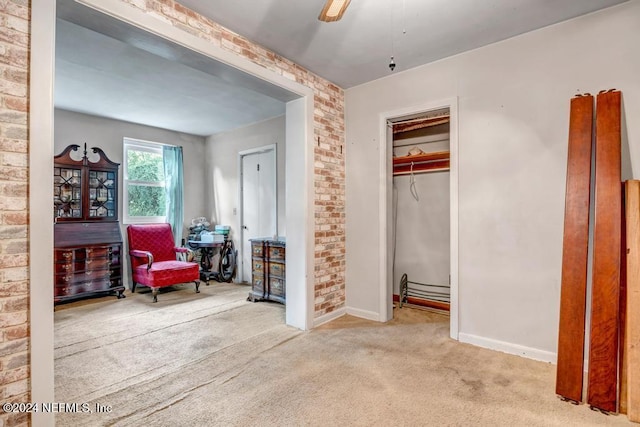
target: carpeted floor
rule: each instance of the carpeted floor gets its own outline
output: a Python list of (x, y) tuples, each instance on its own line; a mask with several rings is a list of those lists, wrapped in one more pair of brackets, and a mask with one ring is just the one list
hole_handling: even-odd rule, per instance
[[(409, 426), (561, 426), (632, 425), (625, 416), (606, 415), (591, 411), (587, 405), (576, 406), (559, 400), (554, 394), (555, 366), (455, 342), (448, 338), (448, 317), (414, 308), (394, 309), (394, 320), (385, 324), (345, 316), (306, 333), (284, 325), (284, 306), (273, 303), (247, 303), (248, 286), (212, 282), (196, 295), (192, 285), (182, 285), (160, 293), (158, 304), (152, 304), (150, 293), (127, 294), (126, 300), (107, 297), (57, 306), (55, 314), (55, 373), (57, 402), (86, 403), (91, 413), (58, 413), (55, 420), (58, 426)], [(111, 411), (97, 412), (97, 404)]]

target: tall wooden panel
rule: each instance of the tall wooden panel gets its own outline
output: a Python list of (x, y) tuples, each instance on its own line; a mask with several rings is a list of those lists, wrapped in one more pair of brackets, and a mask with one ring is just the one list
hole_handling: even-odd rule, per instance
[(626, 220), (626, 192), (627, 182), (621, 184), (622, 213), (621, 222), (622, 226), (621, 233), (621, 265), (620, 288), (620, 306), (619, 339), (619, 348), (618, 373), (619, 383), (618, 406), (618, 411), (623, 414), (627, 414), (627, 369), (628, 365), (627, 360), (627, 355), (625, 349), (624, 339), (626, 332), (626, 302), (627, 296), (626, 292), (627, 272), (627, 243), (626, 239), (627, 235)]
[(579, 402), (582, 398), (586, 296), (589, 226), (590, 178), (591, 170), (593, 111), (593, 95), (574, 97), (571, 101), (565, 205), (561, 293), (556, 389), (556, 393), (564, 398)]
[(620, 184), (621, 180), (621, 128), (620, 124), (621, 94), (617, 90), (598, 93), (596, 103), (595, 182), (595, 214), (594, 237), (593, 278), (587, 402), (593, 407), (610, 412), (617, 412), (617, 390), (619, 303), (620, 282), (621, 210)]
[(640, 293), (640, 181), (628, 181), (625, 183), (626, 235), (627, 250), (626, 257), (626, 315), (624, 343), (625, 367), (623, 371), (623, 381), (626, 386), (626, 402), (625, 408), (629, 420), (640, 423)]

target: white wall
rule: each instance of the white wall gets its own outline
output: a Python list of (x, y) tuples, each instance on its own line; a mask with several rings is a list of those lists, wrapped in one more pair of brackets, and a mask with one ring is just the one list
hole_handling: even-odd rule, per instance
[(627, 3), (365, 84), (346, 90), (347, 162), (346, 166), (347, 258), (347, 306), (360, 310), (379, 312), (380, 279), (372, 257), (379, 253), (379, 184), (380, 168), (378, 145), (381, 113), (454, 97), (458, 97), (459, 119), (459, 336), (461, 340), (547, 360), (554, 360), (557, 342), (568, 125), (569, 101), (575, 94), (613, 88), (621, 89), (627, 121), (623, 120), (623, 153), (627, 153), (625, 178), (640, 176), (640, 123), (632, 119), (640, 116), (640, 56), (636, 53), (640, 38), (640, 0)]
[[(433, 285), (448, 285), (450, 270), (450, 222), (449, 171), (440, 171), (415, 175), (414, 190), (419, 199), (415, 199), (410, 188), (410, 175), (394, 176), (394, 189), (397, 199), (397, 217), (394, 264), (394, 282), (393, 293), (398, 295), (401, 276), (406, 273), (409, 281)], [(445, 289), (429, 288), (428, 291), (449, 292)]]
[(278, 235), (286, 237), (285, 198), (285, 115), (230, 131), (208, 136), (205, 155), (207, 166), (206, 178), (209, 190), (207, 196), (207, 206), (205, 215), (212, 223), (230, 225), (232, 229), (232, 234), (236, 248), (240, 251), (238, 214), (239, 210), (239, 185), (238, 154), (241, 151), (273, 144), (277, 144), (277, 185)]
[[(68, 145), (77, 144), (82, 147), (87, 142), (87, 148), (100, 147), (111, 160), (121, 165), (119, 172), (119, 216), (123, 240), (126, 245), (126, 224), (122, 224), (122, 191), (123, 137), (127, 137), (156, 142), (182, 146), (183, 150), (184, 174), (184, 200), (185, 198), (183, 237), (187, 236), (191, 218), (205, 215), (204, 188), (206, 184), (205, 177), (205, 137), (198, 136), (89, 115), (64, 110), (56, 109), (54, 113), (54, 151), (56, 155), (62, 152)], [(125, 286), (129, 286), (129, 276), (128, 257), (124, 257), (124, 266), (123, 272), (126, 276)]]
[[(406, 273), (409, 281), (441, 286), (449, 285), (450, 263), (450, 174), (447, 170), (434, 172), (400, 175), (393, 176), (394, 207), (393, 222), (395, 230), (393, 263), (393, 295), (399, 295), (399, 286), (402, 275)], [(444, 124), (415, 131), (394, 135), (393, 147), (393, 156), (405, 156), (414, 147), (426, 152), (449, 151), (449, 124)], [(426, 288), (414, 285), (409, 287), (432, 292), (443, 292), (448, 294), (448, 290), (441, 288)]]

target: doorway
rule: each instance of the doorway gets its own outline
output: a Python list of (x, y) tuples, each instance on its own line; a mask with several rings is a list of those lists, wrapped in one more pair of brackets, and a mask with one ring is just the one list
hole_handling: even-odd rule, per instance
[(389, 122), (392, 131), (393, 171), (393, 281), (393, 298), (399, 308), (406, 304), (448, 312), (450, 307), (450, 179), (449, 108), (399, 118)]
[(394, 264), (393, 242), (394, 238), (393, 229), (394, 225), (393, 206), (393, 130), (388, 124), (408, 118), (422, 115), (438, 110), (449, 109), (449, 239), (450, 245), (449, 250), (450, 294), (449, 323), (450, 337), (457, 340), (459, 327), (458, 312), (458, 115), (457, 98), (450, 98), (379, 114), (380, 134), (379, 151), (381, 170), (379, 201), (380, 226), (379, 230), (380, 242), (379, 251), (380, 299), (380, 320), (384, 321), (391, 320), (393, 316), (393, 279)]
[(239, 152), (240, 174), (240, 194), (241, 254), (241, 272), (240, 281), (251, 283), (252, 257), (250, 239), (276, 236), (278, 232), (277, 192), (277, 163), (276, 144)]
[[(287, 282), (292, 284), (287, 291), (286, 324), (305, 330), (313, 325), (314, 217), (308, 214), (313, 208), (313, 150), (308, 148), (312, 146), (313, 132), (314, 93), (311, 88), (282, 76), (205, 40), (185, 32), (142, 11), (120, 2), (106, 2), (102, 0), (78, 0), (72, 4), (92, 9), (89, 15), (112, 17), (135, 32), (155, 35), (197, 53), (208, 60), (218, 61), (242, 72), (251, 80), (256, 79), (268, 85), (276, 92), (287, 91), (294, 97), (286, 103), (286, 135), (291, 144), (286, 153), (285, 168), (292, 184), (287, 186), (285, 197), (288, 201), (285, 220), (291, 237), (287, 242), (289, 253), (287, 260)], [(38, 245), (30, 245), (29, 254), (31, 260), (39, 260), (38, 265), (32, 263), (29, 274), (30, 291), (30, 312), (31, 396), (34, 401), (54, 402), (53, 347), (53, 295), (51, 291), (53, 272), (53, 227), (50, 202), (53, 198), (52, 160), (53, 156), (53, 110), (56, 3), (49, 0), (32, 0), (31, 19), (30, 110), (29, 127), (29, 179), (31, 191), (29, 197), (29, 234), (39, 238)], [(33, 424), (52, 424), (53, 414), (33, 414)]]

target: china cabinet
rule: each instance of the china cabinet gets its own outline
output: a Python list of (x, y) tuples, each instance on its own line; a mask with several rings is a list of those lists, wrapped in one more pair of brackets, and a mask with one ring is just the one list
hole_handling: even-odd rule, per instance
[(122, 241), (118, 219), (118, 172), (119, 164), (111, 161), (100, 148), (93, 147), (89, 154), (85, 145), (82, 153), (79, 145), (69, 145), (61, 154), (54, 157), (54, 186), (53, 190), (54, 240), (54, 302), (58, 302), (103, 293), (115, 293), (122, 299), (124, 290), (121, 263)]

